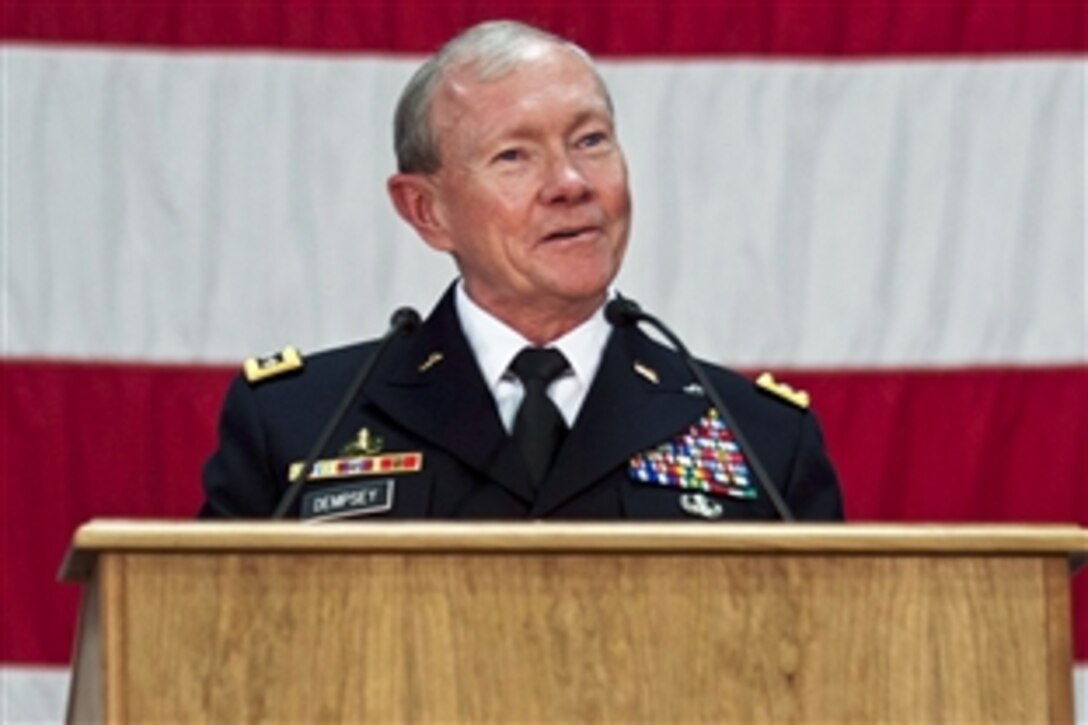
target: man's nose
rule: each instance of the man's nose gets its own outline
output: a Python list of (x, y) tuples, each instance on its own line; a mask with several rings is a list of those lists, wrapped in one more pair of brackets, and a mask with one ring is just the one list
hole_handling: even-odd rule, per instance
[(588, 179), (583, 171), (573, 159), (564, 154), (553, 157), (549, 166), (545, 183), (542, 192), (545, 203), (574, 203), (586, 200), (592, 194), (592, 189)]

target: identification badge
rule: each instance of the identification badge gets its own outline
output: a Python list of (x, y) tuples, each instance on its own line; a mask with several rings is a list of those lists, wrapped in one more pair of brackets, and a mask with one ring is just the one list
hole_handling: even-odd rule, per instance
[(378, 514), (390, 511), (393, 505), (394, 489), (394, 480), (390, 478), (376, 481), (370, 480), (354, 481), (309, 491), (302, 496), (300, 514), (300, 518), (312, 521)]

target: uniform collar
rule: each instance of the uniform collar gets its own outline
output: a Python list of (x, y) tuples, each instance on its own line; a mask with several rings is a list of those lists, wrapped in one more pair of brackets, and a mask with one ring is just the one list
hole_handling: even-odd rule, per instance
[[(455, 310), (464, 335), (473, 353), (488, 388), (494, 393), (507, 374), (510, 363), (519, 351), (533, 343), (474, 302), (465, 291), (463, 282), (458, 281), (455, 292)], [(586, 321), (547, 345), (561, 351), (570, 364), (573, 374), (581, 386), (588, 389), (593, 380), (601, 361), (601, 357), (612, 328), (605, 319), (603, 303)]]

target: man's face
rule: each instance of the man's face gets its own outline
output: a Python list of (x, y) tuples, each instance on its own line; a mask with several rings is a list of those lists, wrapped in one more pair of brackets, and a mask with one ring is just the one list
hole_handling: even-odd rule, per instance
[(626, 246), (631, 215), (625, 163), (603, 91), (584, 60), (559, 46), (534, 46), (531, 57), (508, 74), (490, 82), (478, 81), (470, 69), (448, 74), (435, 93), (430, 116), (439, 148), (441, 167), (432, 177), (436, 231), (428, 242), (455, 255), (468, 293), (481, 306), (509, 322), (517, 318), (516, 310), (589, 312), (603, 301), (607, 287), (618, 271)]

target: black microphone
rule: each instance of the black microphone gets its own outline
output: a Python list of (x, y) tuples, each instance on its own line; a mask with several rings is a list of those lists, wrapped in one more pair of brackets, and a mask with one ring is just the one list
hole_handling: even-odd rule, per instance
[(796, 519), (776, 488), (772, 485), (764, 467), (733, 417), (724, 404), (717, 390), (705, 374), (701, 366), (690, 353), (683, 343), (668, 326), (652, 315), (643, 311), (637, 303), (627, 298), (616, 297), (605, 306), (605, 318), (614, 326), (636, 325), (643, 321), (660, 332), (673, 346), (681, 356), (688, 368), (707, 394), (750, 466), (759, 487), (768, 498), (779, 517), (785, 522), (792, 522)]
[(376, 347), (363, 364), (341, 400), (337, 408), (311, 450), (300, 471), (279, 501), (272, 515), (272, 519), (281, 519), (296, 501), (306, 483), (312, 476), (313, 466), (343, 420), (378, 360), (395, 337), (414, 333), (421, 324), (421, 317), (417, 311), (409, 307), (403, 307), (396, 310), (391, 317), (390, 327), (378, 342)]

